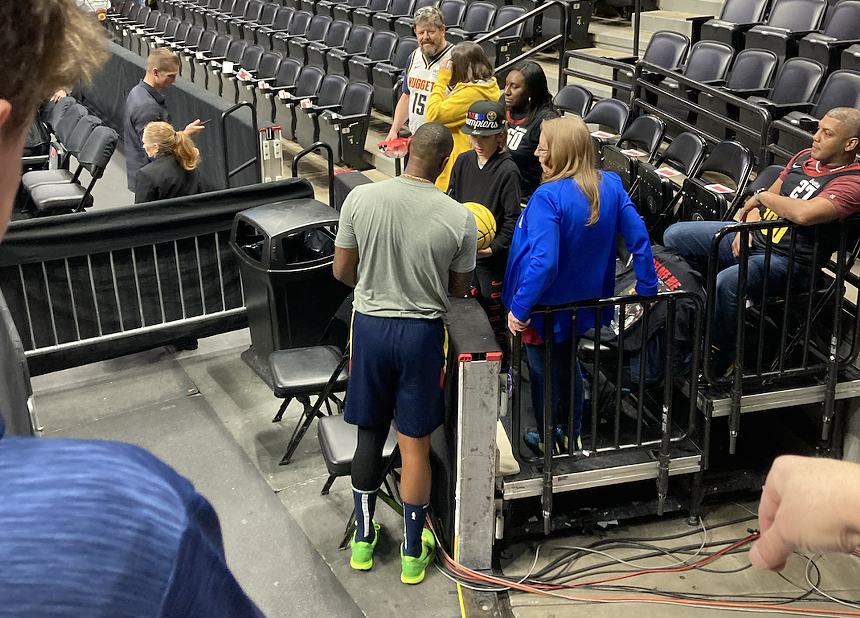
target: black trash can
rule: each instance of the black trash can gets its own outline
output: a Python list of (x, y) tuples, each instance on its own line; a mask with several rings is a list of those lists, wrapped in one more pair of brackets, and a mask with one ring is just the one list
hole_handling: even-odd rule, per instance
[(245, 302), (252, 343), (250, 357), (243, 355), (247, 363), (265, 378), (268, 355), (277, 350), (315, 345), (319, 343), (333, 316), (351, 290), (334, 278), (332, 269), (338, 212), (313, 198), (280, 202), (254, 208), (237, 214), (233, 224), (230, 245), (238, 259), (243, 285)]

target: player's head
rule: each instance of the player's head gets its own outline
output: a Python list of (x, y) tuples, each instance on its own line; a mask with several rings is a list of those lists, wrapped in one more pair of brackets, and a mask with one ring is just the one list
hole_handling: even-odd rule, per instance
[(507, 75), (504, 92), (505, 103), (507, 107), (520, 110), (526, 110), (532, 113), (536, 110), (550, 105), (552, 100), (548, 87), (546, 76), (541, 66), (535, 62), (526, 60), (516, 64)]
[(483, 48), (479, 45), (471, 41), (465, 41), (455, 45), (451, 50), (452, 72), (450, 83), (451, 87), (461, 83), (472, 83), (489, 80), (494, 77), (494, 70)]
[(820, 121), (818, 129), (813, 137), (812, 152), (812, 157), (821, 162), (827, 164), (833, 163), (844, 164), (852, 162), (856, 156), (860, 145), (860, 110), (846, 107), (839, 107), (830, 110)]
[(442, 12), (436, 6), (426, 6), (419, 9), (414, 15), (414, 32), (422, 51), (425, 56), (435, 56), (444, 49), (446, 45), (445, 34), (445, 26)]
[(179, 60), (175, 53), (169, 49), (161, 47), (154, 50), (150, 53), (147, 59), (147, 77), (153, 87), (157, 90), (164, 90), (168, 88), (175, 82), (179, 69)]
[(444, 168), (454, 147), (453, 137), (449, 129), (440, 123), (428, 122), (419, 127), (410, 139), (408, 148), (410, 159), (416, 159), (416, 163), (422, 167), (430, 180), (435, 180)]
[(53, 92), (91, 75), (107, 56), (103, 32), (93, 14), (86, 14), (80, 10), (74, 0), (40, 0), (14, 1), (0, 2), (0, 110), (0, 239), (5, 232), (20, 177), (22, 151), (27, 132), (38, 106), (49, 98)]

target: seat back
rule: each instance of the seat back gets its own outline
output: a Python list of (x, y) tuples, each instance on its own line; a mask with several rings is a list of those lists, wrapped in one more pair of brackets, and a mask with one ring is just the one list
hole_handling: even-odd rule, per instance
[(302, 67), (302, 65), (298, 60), (290, 58), (284, 58), (280, 64), (274, 81), (276, 87), (289, 86), (295, 85)]
[(81, 152), (93, 130), (98, 126), (103, 125), (102, 121), (94, 115), (87, 115), (80, 119), (65, 144), (67, 151), (76, 158), (79, 158)]
[[(333, 20), (330, 16), (324, 15), (314, 15), (311, 20), (308, 28), (303, 37), (309, 41), (324, 41), (332, 25)], [(338, 33), (343, 32), (341, 25), (338, 30)]]
[(302, 68), (299, 74), (296, 84), (295, 96), (300, 98), (303, 97), (313, 96), (317, 94), (320, 88), (322, 82), (325, 75), (322, 69), (318, 67), (309, 65)]
[(245, 51), (248, 45), (248, 42), (242, 39), (235, 39), (230, 42), (226, 55), (226, 61), (236, 64), (240, 63), (244, 56)]
[(444, 0), (438, 5), (443, 16), (443, 20), (446, 28), (457, 27), (463, 23), (464, 17), (466, 11), (467, 5), (465, 0)]
[(343, 104), (340, 113), (342, 116), (346, 116), (359, 114), (366, 115), (370, 114), (371, 107), (373, 99), (373, 89), (369, 84), (361, 82), (350, 82), (345, 91), (343, 98)]
[(167, 27), (168, 22), (172, 19), (168, 14), (164, 13), (159, 15), (154, 27), (157, 33), (164, 33)]
[(816, 61), (806, 58), (797, 57), (786, 60), (778, 72), (771, 92), (768, 98), (775, 103), (780, 104), (798, 103), (811, 101), (817, 91), (825, 72), (824, 67)]
[(828, 21), (824, 30), (824, 34), (838, 40), (849, 40), (858, 38), (858, 33), (860, 33), (860, 0), (840, 0), (833, 8), (828, 17)]
[(249, 3), (245, 16), (245, 21), (251, 22), (255, 22), (259, 20), (261, 16), (264, 5), (260, 0), (255, 0)]
[(669, 165), (687, 176), (694, 176), (703, 162), (707, 149), (707, 143), (700, 135), (690, 132), (684, 132), (677, 136), (657, 159), (657, 165)]
[(559, 114), (564, 115), (567, 111), (583, 118), (591, 107), (593, 100), (593, 94), (583, 87), (569, 84), (561, 88), (553, 99), (553, 104)]
[(412, 11), (413, 4), (414, 0), (392, 0), (387, 12), (392, 16), (402, 16), (409, 15)]
[(697, 81), (706, 81), (724, 79), (734, 56), (734, 49), (727, 44), (715, 41), (698, 41), (691, 49), (683, 74), (690, 79)]
[(811, 113), (815, 118), (822, 118), (830, 110), (837, 107), (843, 107), (856, 108), (860, 107), (860, 73), (848, 70), (838, 70), (830, 75), (824, 85), (818, 100)]
[(344, 93), (348, 84), (347, 78), (342, 75), (331, 74), (324, 77), (321, 82), (319, 87), (317, 103), (318, 106), (341, 105), (344, 99)]
[(370, 60), (375, 61), (389, 62), (393, 55), (398, 39), (395, 33), (388, 31), (379, 31), (374, 34), (367, 56)]
[(76, 103), (69, 107), (54, 127), (54, 131), (57, 138), (64, 146), (68, 141), (79, 121), (88, 115), (88, 111), (86, 107), (80, 104)]
[(101, 177), (116, 147), (118, 137), (116, 132), (112, 129), (104, 125), (95, 127), (83, 147), (78, 158), (79, 163), (91, 174), (93, 180)]
[(766, 25), (784, 29), (792, 32), (816, 30), (821, 26), (827, 6), (826, 0), (777, 0), (770, 12)]
[(230, 13), (232, 17), (237, 18), (241, 18), (245, 16), (247, 12), (250, 0), (237, 0), (233, 6)]
[(60, 98), (51, 110), (50, 116), (47, 121), (51, 128), (52, 132), (56, 133), (57, 128), (63, 116), (68, 112), (69, 108), (76, 104), (76, 102), (74, 98), (70, 96)]
[(470, 3), (467, 8), (463, 19), (462, 28), (466, 33), (480, 32), (484, 32), (488, 30), (496, 12), (496, 6), (489, 2), (478, 1)]
[(264, 51), (259, 62), (257, 77), (260, 79), (270, 79), (275, 78), (278, 73), (280, 65), (282, 61), (282, 56), (279, 52), (273, 51)]
[(146, 24), (147, 21), (152, 12), (151, 8), (145, 6), (140, 9), (135, 19), (136, 23), (141, 24)]
[(371, 0), (367, 7), (367, 11), (371, 13), (387, 12), (389, 5), (389, 0)]
[(724, 5), (720, 14), (720, 19), (727, 22), (740, 24), (747, 23), (757, 23), (762, 21), (770, 0), (726, 0)]
[(372, 26), (362, 25), (353, 26), (346, 43), (345, 50), (346, 54), (355, 54), (366, 55), (370, 46), (374, 33)]
[(665, 133), (665, 123), (660, 119), (654, 116), (646, 114), (633, 120), (620, 136), (618, 143), (618, 148), (631, 147), (635, 147), (644, 151), (649, 155), (649, 159), (653, 158), (661, 144)]
[(739, 53), (735, 59), (727, 84), (728, 88), (737, 90), (748, 89), (763, 89), (769, 86), (774, 75), (778, 64), (777, 56), (772, 51), (761, 49), (745, 49)]
[(671, 70), (677, 68), (686, 58), (690, 45), (690, 39), (681, 33), (670, 31), (657, 31), (652, 36), (643, 56), (642, 60), (663, 68)]
[[(513, 5), (515, 6), (503, 6), (497, 10), (492, 26), (489, 30), (495, 30), (513, 21), (526, 13), (525, 7)], [(498, 37), (521, 37), (525, 23), (521, 23), (515, 26), (512, 26), (501, 32)]]
[(181, 23), (180, 19), (175, 18), (169, 18), (166, 24), (163, 32), (165, 37), (172, 38), (177, 38), (177, 33)]
[(739, 187), (745, 186), (753, 167), (753, 158), (748, 148), (737, 142), (727, 140), (717, 144), (694, 176), (699, 178), (707, 172), (721, 174), (727, 177)]
[[(293, 8), (291, 7), (282, 7), (276, 3), (272, 2), (266, 2), (263, 7), (260, 15), (258, 19), (259, 23), (263, 25), (270, 25), (274, 24), (276, 18), (281, 8)], [(284, 27), (287, 28), (289, 24), (289, 20), (294, 12), (294, 9), (288, 12), (289, 16)]]
[(618, 100), (605, 98), (595, 103), (583, 120), (588, 124), (595, 124), (611, 128), (616, 133), (622, 133), (626, 128), (630, 112), (630, 109), (628, 105)]
[(412, 37), (401, 38), (397, 46), (391, 63), (398, 68), (402, 69), (406, 67), (412, 54), (418, 47), (418, 42), (416, 38)]
[(256, 72), (259, 70), (264, 51), (262, 47), (257, 45), (251, 45), (246, 47), (240, 63), (243, 68), (249, 71)]
[[(213, 50), (216, 40), (219, 36), (217, 32), (213, 30), (203, 30), (202, 32), (197, 46), (199, 51), (209, 52)], [(226, 51), (226, 47), (229, 45), (230, 39), (229, 35), (222, 35), (224, 44), (224, 51)]]
[[(746, 147), (736, 142), (724, 141), (717, 145), (693, 177), (688, 177), (684, 182), (682, 189), (683, 197), (681, 205), (681, 220), (687, 221), (696, 220), (726, 220), (733, 215), (736, 209), (744, 201), (744, 191), (753, 167), (754, 157)], [(702, 177), (708, 173), (726, 176), (735, 185), (734, 193), (720, 193), (707, 188), (713, 180)], [(723, 177), (719, 177), (720, 185)]]
[[(294, 7), (283, 6), (278, 8), (272, 22), (272, 30), (289, 30), (292, 34), (292, 24), (295, 20), (295, 16), (297, 12)], [(307, 24), (310, 20), (310, 13), (305, 13), (308, 17), (304, 27), (306, 30)]]
[(188, 45), (188, 37), (194, 25), (191, 22), (181, 21), (178, 25), (174, 36), (176, 40), (184, 43)]
[[(331, 47), (340, 47), (344, 45), (349, 36), (352, 26), (350, 22), (343, 20), (336, 20), (331, 23), (324, 40), (324, 45)], [(315, 40), (309, 38), (307, 40)]]
[(310, 13), (306, 11), (295, 11), (293, 15), (292, 20), (289, 26), (288, 32), (290, 35), (303, 36), (307, 33), (309, 26), (314, 16)]

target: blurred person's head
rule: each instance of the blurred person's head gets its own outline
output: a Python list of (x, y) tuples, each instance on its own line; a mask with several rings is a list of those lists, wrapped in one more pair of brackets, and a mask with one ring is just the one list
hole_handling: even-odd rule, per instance
[(845, 165), (853, 162), (860, 147), (860, 110), (847, 107), (832, 108), (819, 122), (819, 126), (813, 137), (811, 157), (827, 165), (833, 164), (837, 165), (841, 164)]
[(490, 80), (494, 75), (494, 69), (482, 47), (476, 43), (469, 41), (465, 41), (454, 46), (451, 51), (452, 77), (449, 86), (453, 87), (461, 83), (473, 83)]
[(543, 170), (542, 182), (546, 183), (568, 178), (575, 180), (589, 201), (591, 210), (588, 225), (593, 225), (599, 218), (599, 175), (596, 168), (596, 159), (591, 135), (586, 125), (581, 118), (572, 116), (561, 117), (542, 121), (539, 144), (535, 152)]
[(175, 82), (179, 69), (179, 60), (175, 53), (169, 49), (162, 47), (154, 50), (150, 53), (147, 59), (147, 73), (144, 81), (154, 88), (159, 91), (168, 89)]
[(447, 163), (454, 146), (453, 137), (450, 130), (445, 125), (434, 122), (429, 122), (420, 126), (410, 138), (408, 144), (409, 157), (406, 172), (410, 173), (412, 169), (418, 172), (414, 174), (432, 181), (436, 179), (445, 167)]
[(426, 56), (430, 57), (435, 56), (441, 52), (446, 46), (445, 31), (446, 30), (442, 13), (437, 7), (431, 6), (426, 6), (415, 12), (414, 19), (414, 31), (422, 52)]
[(60, 88), (91, 76), (107, 57), (106, 44), (103, 31), (93, 14), (87, 14), (80, 10), (74, 0), (8, 0), (0, 3), (0, 126), (0, 239), (5, 233), (21, 174), (21, 157), (27, 132), (39, 105)]
[(504, 91), (505, 103), (508, 109), (513, 109), (523, 111), (528, 111), (530, 116), (534, 115), (537, 110), (551, 105), (552, 97), (548, 88), (546, 76), (541, 66), (532, 61), (523, 61), (514, 65), (507, 76)]
[(149, 157), (155, 158), (159, 155), (171, 154), (181, 167), (189, 171), (195, 169), (199, 162), (199, 153), (190, 137), (182, 132), (176, 132), (170, 124), (165, 122), (153, 122), (146, 125), (143, 134), (143, 147)]

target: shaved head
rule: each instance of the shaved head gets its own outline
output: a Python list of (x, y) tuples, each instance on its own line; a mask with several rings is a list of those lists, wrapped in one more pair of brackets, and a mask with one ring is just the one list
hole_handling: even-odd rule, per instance
[(422, 160), (432, 166), (442, 166), (442, 162), (451, 155), (454, 145), (453, 137), (450, 130), (440, 123), (428, 122), (419, 127), (412, 137), (409, 146), (409, 155)]

